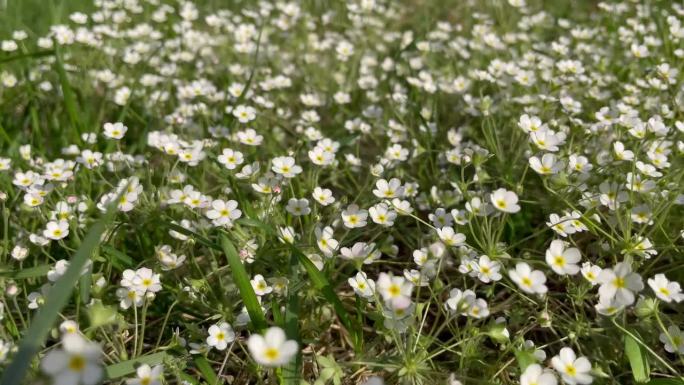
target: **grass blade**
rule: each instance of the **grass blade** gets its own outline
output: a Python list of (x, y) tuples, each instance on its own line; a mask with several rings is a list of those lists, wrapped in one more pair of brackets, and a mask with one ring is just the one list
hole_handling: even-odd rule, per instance
[(649, 365), (647, 360), (646, 353), (642, 351), (641, 346), (636, 341), (636, 340), (629, 335), (625, 335), (624, 343), (625, 353), (629, 361), (633, 376), (635, 381), (639, 383), (648, 382), (650, 375)]
[(311, 261), (311, 260), (292, 245), (291, 250), (297, 257), (300, 263), (305, 269), (312, 283), (321, 293), (328, 302), (332, 304), (338, 317), (351, 336), (354, 346), (357, 351), (361, 349), (363, 341), (361, 329), (353, 320), (349, 315), (347, 311), (325, 276)]
[(51, 265), (40, 265), (24, 269), (13, 271), (9, 270), (5, 271), (0, 271), (0, 276), (6, 276), (16, 280), (21, 279), (27, 279), (32, 278), (41, 277), (45, 276), (52, 267)]
[(116, 379), (130, 374), (135, 372), (137, 367), (143, 364), (147, 364), (151, 366), (161, 364), (169, 355), (165, 352), (160, 352), (151, 354), (110, 365), (105, 368), (105, 372), (107, 379)]
[(99, 245), (101, 236), (111, 218), (107, 215), (94, 224), (70, 261), (67, 271), (53, 286), (46, 297), (45, 304), (34, 317), (26, 334), (19, 345), (19, 349), (0, 381), (0, 385), (15, 385), (21, 383), (32, 360), (36, 357), (59, 313), (67, 303), (85, 265), (93, 251)]
[(201, 356), (197, 356), (194, 360), (195, 364), (205, 380), (209, 385), (218, 385), (218, 377), (205, 357)]
[(71, 122), (77, 133), (79, 138), (81, 131), (80, 120), (75, 95), (68, 78), (67, 74), (65, 70), (60, 48), (58, 44), (56, 44), (55, 57), (56, 55), (56, 68), (58, 73), (64, 99), (66, 109)]
[(222, 233), (220, 237), (223, 251), (226, 255), (235, 283), (239, 290), (245, 306), (248, 312), (251, 321), (256, 330), (260, 331), (266, 329), (267, 325), (261, 306), (253, 289), (249, 277), (243, 264), (235, 248), (228, 238)]
[[(285, 312), (284, 329), (288, 338), (297, 341), (301, 345), (301, 340), (299, 334), (299, 312), (300, 310), (298, 290), (294, 289), (299, 281), (298, 257), (292, 252), (289, 265), (290, 283), (290, 290), (288, 290), (288, 302)], [(295, 358), (282, 368), (282, 384), (299, 385), (302, 359), (301, 353), (301, 349), (299, 349)]]

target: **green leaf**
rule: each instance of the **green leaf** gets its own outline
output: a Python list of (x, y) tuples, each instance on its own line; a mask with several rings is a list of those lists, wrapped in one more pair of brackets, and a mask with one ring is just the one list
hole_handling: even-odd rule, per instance
[(350, 316), (339, 298), (331, 286), (328, 280), (325, 276), (313, 263), (310, 259), (293, 246), (291, 246), (291, 250), (297, 257), (300, 263), (304, 268), (314, 286), (333, 307), (338, 317), (343, 325), (351, 335), (355, 350), (360, 351), (363, 343), (363, 339), (360, 325), (359, 327)]
[(624, 335), (624, 348), (631, 367), (633, 376), (635, 381), (641, 383), (645, 382), (649, 380), (650, 372), (648, 361), (646, 356), (646, 352), (643, 351), (637, 341), (629, 335)]
[(157, 365), (163, 363), (165, 359), (169, 356), (166, 352), (160, 352), (148, 355), (110, 365), (105, 368), (105, 372), (107, 379), (114, 379), (126, 376), (136, 371), (137, 367), (143, 364), (147, 364), (151, 366)]
[(250, 319), (256, 330), (260, 331), (266, 329), (267, 325), (262, 309), (250, 281), (250, 279), (242, 262), (235, 248), (228, 238), (222, 233), (220, 237), (223, 251), (226, 255), (235, 283), (238, 288), (244, 304), (250, 317)]
[(218, 381), (218, 377), (212, 368), (210, 364), (206, 358), (202, 356), (197, 356), (194, 360), (195, 364), (205, 380), (209, 385), (217, 385), (219, 380)]
[[(57, 318), (59, 313), (67, 303), (86, 263), (93, 251), (97, 247), (111, 217), (110, 215), (106, 215), (92, 226), (85, 238), (69, 262), (69, 267), (63, 276), (56, 282), (47, 295), (44, 305), (33, 318), (30, 326), (25, 336), (20, 343), (18, 352), (4, 373), (0, 385), (13, 385), (20, 384), (33, 359), (37, 356), (46, 339), (53, 324)], [(112, 213), (110, 208), (108, 214)]]

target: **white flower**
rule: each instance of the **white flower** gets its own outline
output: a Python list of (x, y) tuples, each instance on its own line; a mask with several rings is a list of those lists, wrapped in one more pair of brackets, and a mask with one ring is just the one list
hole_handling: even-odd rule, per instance
[(577, 265), (581, 258), (579, 250), (573, 247), (566, 249), (565, 241), (559, 240), (553, 240), (546, 252), (546, 262), (557, 274), (564, 275), (573, 275), (578, 273), (580, 269), (578, 265)]
[(269, 286), (264, 278), (261, 274), (257, 274), (250, 282), (257, 296), (263, 296), (272, 292), (273, 288)]
[(209, 335), (206, 340), (207, 344), (211, 347), (213, 347), (219, 350), (225, 350), (229, 344), (235, 340), (235, 334), (231, 326), (226, 322), (220, 322), (222, 323), (215, 324), (209, 327), (208, 331)]
[(531, 116), (524, 114), (519, 118), (518, 127), (521, 128), (524, 132), (529, 133), (543, 131), (547, 129), (545, 124), (542, 124), (541, 120), (536, 116)]
[(674, 301), (678, 303), (684, 300), (684, 295), (681, 290), (680, 284), (677, 282), (672, 282), (668, 280), (664, 274), (656, 274), (654, 278), (648, 279), (648, 283), (658, 298), (668, 303)]
[(352, 287), (356, 294), (362, 297), (370, 300), (373, 298), (375, 291), (375, 282), (372, 280), (367, 278), (366, 274), (363, 272), (358, 272), (355, 277), (348, 278), (348, 284)]
[(515, 213), (520, 211), (520, 207), (518, 204), (518, 196), (513, 192), (507, 190), (501, 187), (491, 194), (490, 198), (493, 205), (496, 209), (508, 213)]
[(441, 241), (448, 246), (454, 247), (463, 245), (466, 240), (466, 236), (461, 233), (456, 233), (452, 227), (446, 226), (436, 230)]
[(253, 107), (249, 106), (239, 105), (232, 111), (232, 115), (239, 120), (240, 123), (248, 123), (256, 118), (256, 111)]
[(383, 226), (392, 226), (397, 215), (395, 211), (389, 209), (389, 207), (384, 203), (380, 203), (369, 208), (369, 213), (373, 222)]
[(403, 196), (403, 188), (400, 180), (396, 178), (392, 178), (389, 182), (384, 179), (381, 179), (376, 182), (376, 189), (373, 190), (373, 194), (377, 197), (382, 199), (386, 199), (399, 198)]
[(266, 332), (264, 336), (257, 334), (252, 334), (247, 341), (248, 348), (252, 356), (257, 363), (264, 366), (273, 367), (281, 366), (287, 363), (297, 354), (298, 348), (297, 342), (293, 340), (287, 340), (283, 329), (276, 327), (271, 327)]
[(214, 200), (211, 204), (211, 208), (206, 212), (206, 216), (213, 221), (214, 226), (224, 226), (228, 227), (232, 226), (233, 221), (241, 217), (241, 210), (237, 209), (238, 205), (237, 201), (233, 200), (224, 201), (222, 200)]
[(149, 293), (155, 293), (161, 291), (162, 287), (160, 281), (160, 274), (156, 274), (150, 269), (144, 267), (137, 270), (132, 280), (133, 288), (142, 294)]
[(522, 374), (520, 378), (520, 385), (557, 385), (557, 380), (553, 372), (547, 369), (543, 369), (540, 365), (535, 363), (528, 366)]
[(69, 233), (69, 225), (67, 221), (51, 221), (47, 223), (46, 228), (43, 232), (43, 236), (49, 239), (55, 240), (59, 240), (65, 238)]
[(108, 122), (104, 124), (104, 135), (109, 138), (118, 140), (122, 139), (128, 129), (122, 122), (110, 123)]
[(478, 277), (482, 282), (487, 283), (500, 280), (502, 277), (499, 271), (501, 267), (500, 263), (496, 261), (492, 261), (487, 255), (482, 255), (474, 266), (475, 271)]
[(581, 384), (589, 384), (594, 380), (590, 374), (591, 368), (591, 364), (587, 358), (582, 356), (582, 357), (577, 358), (575, 352), (570, 348), (566, 347), (560, 350), (559, 355), (553, 357), (551, 361), (552, 365), (556, 371), (560, 373), (564, 382), (570, 385)]
[(672, 325), (667, 328), (667, 333), (662, 333), (659, 335), (659, 339), (664, 345), (665, 351), (672, 353), (684, 354), (684, 335), (678, 327), (674, 325)]
[(93, 385), (99, 383), (103, 373), (103, 370), (100, 364), (101, 351), (98, 345), (86, 340), (78, 334), (66, 334), (62, 339), (62, 343), (61, 348), (50, 351), (41, 361), (41, 370), (52, 378), (54, 384), (67, 385)]
[(562, 163), (558, 161), (554, 154), (547, 153), (542, 156), (541, 160), (535, 156), (529, 158), (529, 163), (533, 170), (538, 173), (542, 175), (546, 175), (555, 174), (559, 172), (562, 167)]
[(635, 299), (634, 293), (642, 290), (644, 286), (641, 276), (633, 272), (631, 266), (625, 262), (619, 262), (613, 269), (607, 268), (602, 270), (598, 277), (597, 281), (602, 285), (599, 288), (599, 294), (601, 298), (610, 299), (615, 298), (621, 304), (627, 306), (632, 304)]
[(596, 265), (594, 265), (589, 262), (583, 263), (580, 271), (584, 278), (594, 287), (598, 282), (597, 281), (599, 275), (602, 270), (602, 268)]
[(242, 152), (231, 150), (233, 149), (225, 148), (222, 150), (222, 154), (217, 157), (218, 161), (228, 169), (231, 170), (235, 169), (238, 165), (242, 164), (244, 160)]
[(126, 385), (161, 385), (162, 378), (163, 372), (163, 365), (158, 365), (151, 367), (147, 364), (143, 364), (136, 369), (137, 378), (130, 379), (126, 380)]
[(295, 158), (287, 156), (285, 157), (277, 157), (273, 159), (272, 164), (272, 171), (287, 178), (291, 178), (302, 172), (302, 168), (295, 164)]
[(358, 228), (366, 226), (367, 223), (368, 211), (359, 208), (359, 206), (355, 204), (350, 204), (352, 205), (347, 206), (346, 210), (343, 210), (341, 214), (345, 227), (350, 228)]
[(338, 241), (333, 238), (334, 232), (332, 227), (328, 226), (320, 230), (320, 227), (316, 227), (314, 231), (317, 240), (317, 244), (319, 248), (327, 257), (331, 257), (339, 245)]
[(545, 294), (549, 289), (545, 286), (546, 278), (543, 272), (539, 270), (532, 270), (528, 264), (520, 261), (516, 266), (515, 270), (509, 270), (509, 277), (524, 291), (528, 293), (539, 294)]
[(413, 288), (413, 284), (401, 276), (395, 276), (385, 273), (380, 273), (376, 286), (378, 291), (382, 296), (387, 305), (394, 309), (405, 309), (412, 303), (410, 298)]
[(314, 192), (313, 190), (312, 196), (318, 203), (324, 206), (327, 206), (335, 202), (335, 198), (334, 198), (330, 189), (326, 189), (319, 187), (315, 187)]
[(300, 199), (294, 198), (290, 198), (287, 203), (286, 209), (289, 213), (295, 216), (307, 215), (312, 211), (309, 207), (309, 201), (304, 198)]

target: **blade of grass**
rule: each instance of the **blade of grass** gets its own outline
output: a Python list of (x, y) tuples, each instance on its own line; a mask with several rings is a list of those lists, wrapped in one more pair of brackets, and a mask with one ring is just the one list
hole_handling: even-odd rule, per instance
[(201, 356), (197, 356), (194, 360), (195, 364), (205, 380), (209, 385), (218, 385), (218, 377), (205, 357)]
[[(285, 312), (284, 329), (288, 338), (296, 341), (301, 345), (298, 320), (299, 320), (299, 291), (294, 288), (299, 281), (299, 271), (298, 267), (299, 263), (296, 255), (292, 253), (290, 259), (289, 267), (290, 283), (290, 288), (288, 291), (288, 302)], [(301, 349), (299, 349), (295, 358), (282, 368), (282, 384), (299, 385), (300, 381), (300, 375), (302, 359), (301, 353)]]
[(4, 271), (0, 271), (0, 276), (6, 276), (16, 280), (20, 279), (24, 279), (40, 277), (45, 276), (52, 267), (51, 265), (41, 265), (33, 267), (14, 271), (8, 270)]
[(310, 259), (293, 246), (291, 246), (292, 253), (297, 256), (299, 263), (303, 266), (315, 288), (319, 290), (326, 300), (332, 305), (336, 313), (343, 325), (351, 335), (355, 350), (360, 351), (363, 343), (361, 328), (354, 321), (350, 316), (339, 298), (331, 286), (328, 280), (325, 276), (313, 263)]
[(169, 356), (165, 351), (138, 357), (134, 359), (129, 360), (110, 365), (105, 368), (105, 372), (107, 379), (115, 379), (134, 373), (139, 365), (146, 364), (152, 366), (160, 364)]
[(625, 353), (628, 358), (634, 380), (639, 383), (647, 382), (650, 376), (650, 372), (646, 353), (641, 348), (634, 338), (629, 335), (625, 335), (624, 345)]
[(267, 328), (267, 324), (262, 309), (250, 281), (250, 279), (242, 262), (235, 248), (228, 238), (223, 234), (220, 235), (222, 248), (226, 256), (229, 263), (234, 281), (240, 292), (244, 304), (248, 312), (251, 321), (256, 330), (261, 331)]
[(55, 51), (53, 50), (43, 50), (39, 51), (14, 55), (1, 59), (0, 60), (0, 64), (3, 64), (18, 60), (48, 56), (54, 55)]
[(0, 381), (0, 385), (13, 385), (20, 384), (33, 358), (37, 357), (39, 351), (46, 339), (53, 324), (57, 318), (59, 313), (67, 303), (85, 265), (93, 251), (98, 246), (101, 237), (111, 219), (111, 207), (107, 214), (92, 226), (85, 238), (69, 262), (69, 266), (66, 272), (53, 286), (46, 297), (45, 304), (34, 317), (26, 334), (19, 346), (19, 350), (10, 364), (5, 371)]
[(66, 72), (64, 66), (61, 50), (59, 44), (55, 43), (55, 54), (56, 58), (55, 62), (56, 68), (58, 73), (64, 99), (65, 106), (72, 125), (76, 130), (79, 142), (80, 140), (81, 128), (79, 115), (75, 95), (70, 83)]

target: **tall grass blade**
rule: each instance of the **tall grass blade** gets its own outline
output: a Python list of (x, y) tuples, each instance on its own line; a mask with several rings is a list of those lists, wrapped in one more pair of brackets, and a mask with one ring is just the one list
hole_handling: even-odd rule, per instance
[(220, 237), (222, 248), (228, 260), (235, 283), (239, 290), (244, 304), (248, 312), (251, 321), (256, 330), (260, 331), (266, 329), (267, 325), (262, 309), (252, 286), (246, 270), (232, 242), (222, 233)]
[(100, 238), (111, 219), (111, 215), (106, 215), (94, 224), (69, 262), (69, 267), (63, 276), (56, 282), (47, 295), (45, 302), (33, 319), (25, 336), (19, 345), (19, 349), (0, 381), (0, 385), (13, 385), (20, 384), (26, 373), (32, 361), (37, 355), (47, 337), (52, 326), (57, 318), (59, 313), (67, 303), (81, 275), (82, 270), (93, 251), (100, 242)]

